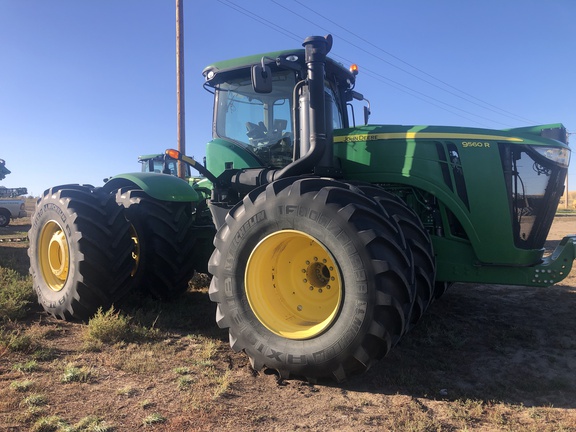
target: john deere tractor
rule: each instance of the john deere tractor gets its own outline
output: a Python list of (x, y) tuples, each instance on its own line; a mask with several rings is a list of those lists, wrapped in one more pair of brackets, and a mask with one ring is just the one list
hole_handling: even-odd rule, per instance
[(214, 94), (213, 139), (207, 144), (205, 165), (173, 149), (166, 154), (198, 170), (203, 179), (193, 184), (167, 174), (147, 172), (117, 175), (101, 186), (67, 185), (52, 187), (39, 199), (29, 235), (31, 270), (39, 302), (49, 314), (66, 319), (87, 319), (100, 307), (108, 307), (132, 289), (146, 291), (161, 299), (174, 299), (184, 291), (195, 270), (213, 274), (208, 296), (217, 304), (216, 322), (228, 330), (232, 349), (245, 352), (256, 370), (266, 367), (277, 370), (282, 377), (333, 378), (339, 381), (365, 370), (385, 355), (453, 282), (549, 286), (563, 279), (570, 271), (576, 252), (576, 236), (566, 237), (551, 256), (544, 256), (543, 246), (561, 196), (570, 156), (565, 128), (560, 124), (501, 130), (437, 126), (355, 125), (351, 101), (366, 101), (355, 89), (356, 73), (327, 57), (332, 45), (332, 37), (307, 37), (302, 48), (214, 63), (204, 69), (205, 87)]

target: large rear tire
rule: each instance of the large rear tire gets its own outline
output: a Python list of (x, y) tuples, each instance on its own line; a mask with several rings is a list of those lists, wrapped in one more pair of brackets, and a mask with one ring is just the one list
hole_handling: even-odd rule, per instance
[(368, 185), (359, 185), (360, 190), (380, 204), (386, 213), (397, 222), (404, 235), (408, 247), (412, 253), (414, 261), (414, 272), (416, 288), (416, 296), (410, 320), (411, 325), (418, 322), (434, 298), (435, 275), (436, 271), (435, 258), (430, 236), (424, 227), (420, 219), (413, 210), (408, 207), (401, 198), (379, 187)]
[(230, 212), (215, 238), (215, 250), (209, 263), (209, 270), (214, 275), (210, 289), (210, 298), (217, 303), (217, 322), (220, 327), (229, 328), (230, 344), (235, 351), (246, 351), (255, 370), (267, 367), (277, 370), (284, 379), (292, 374), (313, 379), (330, 376), (340, 381), (353, 373), (365, 371), (377, 360), (383, 357), (405, 332), (413, 301), (412, 262), (405, 249), (396, 239), (397, 231), (379, 212), (376, 202), (341, 183), (326, 179), (309, 178), (305, 179), (284, 179), (253, 191)]
[(88, 320), (100, 307), (105, 309), (124, 296), (129, 288), (133, 245), (129, 233), (129, 225), (123, 215), (123, 211), (108, 194), (89, 186), (67, 185), (50, 188), (38, 201), (29, 233), (30, 246), (28, 251), (33, 284), (39, 302), (47, 312), (59, 318)]
[(131, 283), (135, 288), (143, 290), (162, 300), (174, 300), (187, 290), (188, 284), (194, 273), (194, 255), (195, 237), (192, 228), (192, 214), (190, 203), (160, 201), (149, 196), (141, 189), (130, 186), (118, 190), (116, 194), (116, 201), (125, 208), (125, 214), (131, 225), (131, 232), (135, 247), (135, 265), (133, 270)]

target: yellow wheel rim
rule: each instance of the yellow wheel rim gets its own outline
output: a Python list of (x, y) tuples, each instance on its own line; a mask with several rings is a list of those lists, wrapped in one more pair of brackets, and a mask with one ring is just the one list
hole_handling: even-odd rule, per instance
[(136, 231), (133, 225), (131, 223), (130, 230), (131, 238), (133, 242), (132, 260), (134, 261), (133, 266), (131, 273), (131, 276), (134, 277), (138, 269), (140, 262), (140, 242)]
[(38, 246), (40, 267), (43, 278), (50, 289), (57, 292), (63, 288), (66, 282), (69, 273), (70, 259), (69, 249), (66, 236), (60, 225), (53, 221), (50, 221), (42, 228)]
[(297, 340), (309, 339), (323, 333), (333, 322), (339, 310), (342, 299), (342, 287), (340, 273), (335, 260), (325, 247), (310, 235), (294, 230), (284, 230), (269, 235), (259, 242), (249, 257), (245, 275), (245, 288), (249, 304), (259, 321), (270, 331), (282, 337)]

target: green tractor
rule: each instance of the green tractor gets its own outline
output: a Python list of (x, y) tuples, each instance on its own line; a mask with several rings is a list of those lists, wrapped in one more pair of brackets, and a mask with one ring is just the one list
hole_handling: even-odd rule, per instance
[(308, 37), (300, 48), (215, 63), (204, 69), (205, 87), (214, 94), (213, 139), (207, 144), (205, 165), (173, 149), (166, 154), (198, 170), (202, 178), (192, 183), (148, 169), (144, 172), (114, 176), (102, 186), (66, 185), (51, 188), (39, 199), (29, 232), (31, 271), (39, 302), (49, 314), (65, 319), (87, 319), (100, 307), (108, 307), (132, 289), (144, 290), (161, 299), (174, 299), (184, 291), (195, 270), (213, 274), (208, 296), (217, 304), (217, 325), (228, 329), (232, 349), (246, 352), (255, 371), (265, 367), (277, 370), (281, 377), (332, 378), (340, 381), (365, 370), (384, 356), (453, 282), (516, 284), (538, 287), (552, 285), (569, 275), (576, 252), (576, 236), (566, 237), (551, 256), (545, 256), (543, 247), (563, 190), (570, 155), (565, 128), (560, 124), (504, 130), (431, 126), (373, 125), (355, 126), (351, 100), (365, 100), (355, 89), (356, 74), (326, 56), (332, 47), (332, 37)]
[[(177, 160), (174, 160), (164, 153), (158, 154), (142, 155), (138, 157), (138, 161), (141, 165), (141, 172), (151, 172), (167, 174), (177, 176)], [(190, 177), (190, 170), (188, 166), (184, 177)]]

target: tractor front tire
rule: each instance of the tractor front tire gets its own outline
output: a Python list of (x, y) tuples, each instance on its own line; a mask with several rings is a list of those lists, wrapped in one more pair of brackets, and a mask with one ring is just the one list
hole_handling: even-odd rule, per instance
[(132, 257), (133, 244), (130, 238), (129, 227), (122, 210), (114, 201), (114, 197), (90, 186), (67, 185), (50, 188), (38, 201), (28, 234), (30, 243), (28, 251), (34, 290), (42, 307), (50, 314), (63, 319), (74, 319), (87, 320), (101, 307), (106, 309), (126, 294), (133, 262)]
[(349, 374), (365, 371), (377, 360), (383, 357), (404, 333), (414, 298), (413, 287), (410, 277), (412, 262), (394, 236), (390, 236), (386, 221), (374, 201), (343, 184), (332, 180), (315, 178), (293, 179), (287, 178), (253, 191), (230, 211), (215, 238), (215, 250), (209, 263), (209, 270), (214, 275), (209, 292), (211, 300), (217, 302), (217, 322), (220, 327), (229, 329), (230, 345), (236, 351), (245, 350), (255, 371), (265, 367), (277, 370), (283, 379), (293, 375), (313, 380), (328, 376), (342, 382)]

